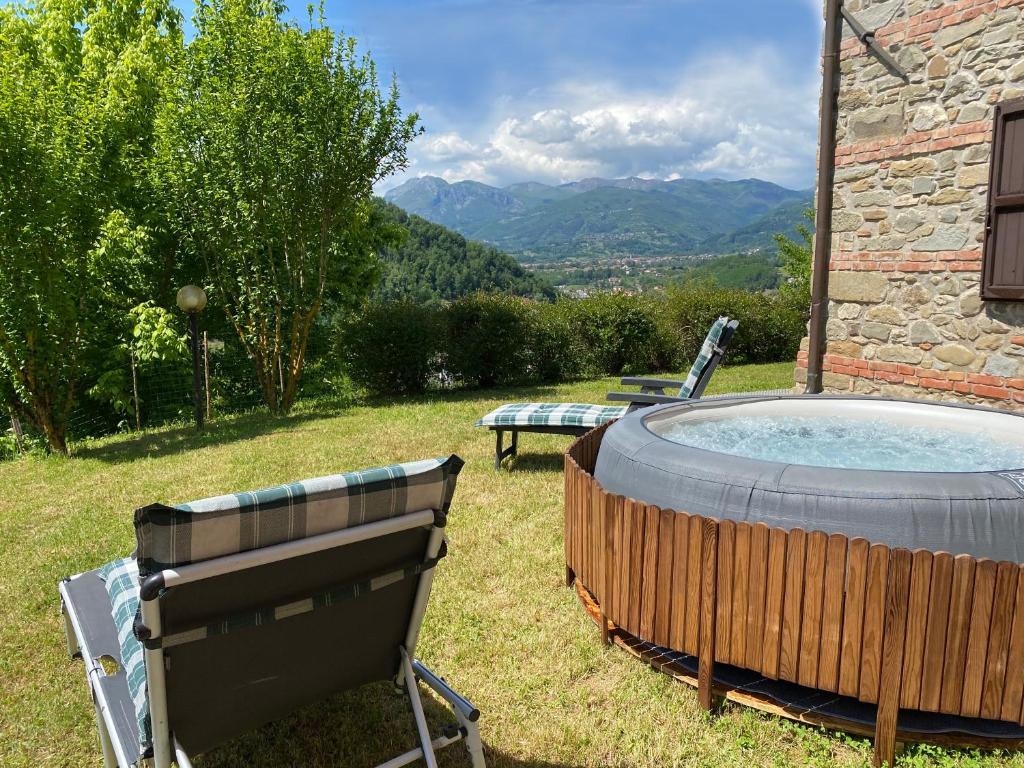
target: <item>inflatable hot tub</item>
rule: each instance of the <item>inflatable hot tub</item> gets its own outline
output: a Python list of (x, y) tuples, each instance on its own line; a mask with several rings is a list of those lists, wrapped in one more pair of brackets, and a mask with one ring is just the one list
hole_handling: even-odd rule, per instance
[(851, 397), (781, 397), (698, 401), (635, 411), (606, 430), (593, 476), (606, 491), (662, 508), (717, 518), (860, 537), (895, 548), (924, 549), (1024, 563), (1024, 416), (986, 409), (935, 403)]
[(856, 397), (755, 396), (675, 404), (641, 410), (586, 433), (568, 449), (565, 461), (565, 574), (605, 638), (698, 690), (701, 706), (711, 709), (719, 697), (812, 724), (875, 736), (875, 764), (892, 763), (897, 740), (1019, 749), (1024, 742), (1024, 417), (980, 408)]

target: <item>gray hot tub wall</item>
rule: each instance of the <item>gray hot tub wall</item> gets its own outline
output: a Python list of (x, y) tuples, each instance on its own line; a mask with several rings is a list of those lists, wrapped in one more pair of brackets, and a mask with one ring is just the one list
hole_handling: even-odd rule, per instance
[[(600, 448), (594, 476), (605, 490), (666, 509), (722, 519), (766, 524), (773, 527), (839, 533), (898, 548), (919, 548), (1024, 563), (1024, 472), (940, 473), (851, 470), (794, 465), (753, 460), (685, 446), (664, 439), (645, 426), (645, 420), (664, 412), (724, 406), (722, 401), (697, 401), (691, 404), (660, 406), (631, 413), (608, 428)], [(731, 402), (747, 402), (779, 398), (751, 398)]]

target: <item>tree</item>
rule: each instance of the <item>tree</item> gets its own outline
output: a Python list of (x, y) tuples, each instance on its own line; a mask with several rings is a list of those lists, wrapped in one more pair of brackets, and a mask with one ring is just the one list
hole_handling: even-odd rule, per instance
[(145, 261), (135, 170), (144, 160), (149, 147), (159, 82), (173, 47), (180, 44), (178, 13), (164, 0), (41, 0), (27, 5), (0, 5), (0, 392), (9, 408), (44, 435), (51, 450), (67, 453), (67, 423), (80, 385), (84, 360), (112, 314), (134, 303), (127, 297), (153, 274)]
[(220, 303), (251, 358), (265, 402), (273, 412), (287, 412), (297, 395), (311, 328), (323, 309), (357, 302), (369, 292), (377, 279), (376, 251), (387, 232), (371, 205), (374, 184), (407, 164), (406, 147), (417, 133), (417, 115), (402, 116), (395, 84), (385, 96), (380, 90), (372, 59), (357, 54), (355, 39), (338, 37), (323, 24), (322, 10), (305, 29), (283, 19), (284, 6), (272, 0), (212, 0), (200, 3), (195, 19), (197, 34), (186, 50), (158, 116), (157, 175), (185, 249), (197, 259), (211, 288), (211, 303)]
[(780, 270), (786, 278), (786, 287), (802, 296), (810, 292), (815, 214), (814, 208), (809, 208), (804, 211), (803, 216), (809, 224), (799, 224), (796, 229), (801, 241), (799, 243), (783, 234), (775, 234), (774, 238), (777, 244), (780, 261)]

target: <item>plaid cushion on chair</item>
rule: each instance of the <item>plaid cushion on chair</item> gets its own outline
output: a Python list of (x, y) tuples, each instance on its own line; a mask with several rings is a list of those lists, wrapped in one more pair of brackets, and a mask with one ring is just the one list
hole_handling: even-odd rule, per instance
[(454, 492), (456, 476), (464, 463), (455, 455), (447, 458), (421, 461), (323, 477), (257, 491), (214, 497), (172, 507), (156, 504), (136, 510), (135, 517), (139, 570), (142, 578), (161, 570), (295, 540), (428, 509), (447, 510)]
[(133, 557), (114, 561), (99, 568), (99, 576), (104, 582), (111, 605), (111, 612), (117, 632), (120, 648), (121, 664), (125, 671), (129, 693), (135, 709), (139, 732), (139, 740), (144, 752), (151, 744), (150, 718), (147, 694), (144, 649), (135, 636), (133, 630), (139, 603), (140, 580), (138, 568)]
[(677, 396), (690, 399), (702, 375), (718, 349), (723, 332), (728, 324), (729, 319), (725, 317), (719, 317), (712, 325), (682, 387), (681, 387)]
[(515, 403), (501, 406), (478, 420), (475, 426), (553, 426), (596, 427), (625, 415), (628, 407), (607, 406), (573, 403)]

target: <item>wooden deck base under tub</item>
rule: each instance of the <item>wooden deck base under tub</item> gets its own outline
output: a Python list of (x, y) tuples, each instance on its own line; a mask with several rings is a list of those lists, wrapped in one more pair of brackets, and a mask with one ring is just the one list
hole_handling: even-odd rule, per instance
[[(875, 765), (892, 764), (898, 739), (1011, 748), (1024, 746), (1018, 727), (1024, 724), (1024, 565), (918, 550), (893, 549), (858, 538), (713, 519), (660, 508), (604, 491), (592, 475), (605, 426), (585, 434), (567, 451), (565, 465), (565, 550), (568, 581), (574, 580), (608, 639), (642, 656), (638, 649), (655, 647), (697, 658), (696, 683), (702, 705), (710, 709), (717, 695), (810, 723), (875, 736)], [(873, 728), (843, 720), (822, 723), (739, 691), (718, 690), (714, 665), (749, 671), (764, 679), (831, 694), (877, 708)], [(900, 732), (897, 721), (900, 711), (1003, 722), (1009, 739)], [(695, 675), (666, 669), (687, 682)]]
[[(714, 679), (707, 690), (714, 709), (722, 702), (728, 701), (810, 726), (845, 732), (860, 737), (871, 738), (875, 736), (875, 728), (873, 724), (838, 717), (814, 708), (790, 706), (768, 695), (749, 692)], [(666, 650), (637, 639), (605, 618), (593, 595), (579, 582), (575, 580), (574, 588), (587, 614), (601, 630), (605, 641), (620, 648), (678, 681), (697, 689), (700, 685), (698, 675), (690, 668), (671, 659)], [(920, 731), (897, 728), (895, 732), (896, 753), (901, 744), (923, 742), (949, 747), (969, 747), (981, 749), (1006, 749), (1015, 750), (1024, 748), (1024, 738), (1018, 739), (988, 737), (965, 733), (924, 733)]]

